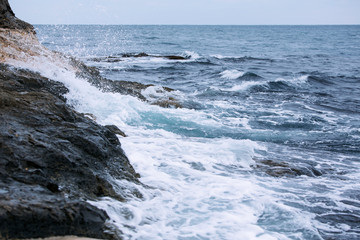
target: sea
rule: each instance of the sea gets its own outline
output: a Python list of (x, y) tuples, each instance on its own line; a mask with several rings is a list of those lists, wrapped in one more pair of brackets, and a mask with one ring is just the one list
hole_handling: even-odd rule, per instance
[[(62, 66), (37, 68), (44, 75), (53, 74), (58, 81), (63, 81), (70, 90), (66, 97), (77, 111), (92, 114), (99, 124), (115, 124), (129, 136), (120, 138), (121, 144), (132, 165), (141, 176), (142, 186), (116, 179), (115, 184), (121, 189), (131, 186), (142, 193), (143, 199), (134, 197), (125, 202), (104, 198), (91, 203), (105, 210), (116, 227), (121, 230), (124, 239), (149, 240), (155, 239), (204, 240), (299, 239), (303, 240), (320, 239), (352, 240), (360, 239), (360, 25), (312, 26), (261, 26), (121, 25), (36, 25), (37, 36), (45, 47), (71, 56), (100, 71), (101, 76), (113, 80), (132, 81), (152, 85), (141, 92), (149, 101), (144, 101), (132, 96), (100, 91), (82, 79), (58, 70)], [(177, 107), (163, 108), (152, 103), (164, 97), (177, 101)], [(165, 56), (179, 56), (184, 58), (169, 58)], [(163, 87), (174, 89), (168, 93)]]

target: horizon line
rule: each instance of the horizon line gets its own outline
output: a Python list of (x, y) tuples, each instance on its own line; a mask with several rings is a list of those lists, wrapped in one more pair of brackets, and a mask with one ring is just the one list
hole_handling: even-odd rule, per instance
[(360, 23), (348, 23), (344, 24), (340, 23), (326, 24), (133, 24), (129, 23), (119, 24), (114, 24), (94, 23), (30, 23), (33, 25), (81, 25), (88, 26), (92, 25), (103, 26), (119, 26), (123, 25), (134, 26), (359, 26), (360, 24)]

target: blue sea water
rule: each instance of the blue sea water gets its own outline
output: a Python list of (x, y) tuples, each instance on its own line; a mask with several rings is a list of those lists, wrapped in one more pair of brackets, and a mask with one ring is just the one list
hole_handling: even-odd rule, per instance
[[(73, 56), (100, 70), (101, 75), (109, 79), (132, 81), (155, 85), (142, 92), (150, 99), (156, 99), (166, 95), (178, 100), (184, 108), (161, 108), (128, 96), (115, 96), (99, 91), (92, 96), (70, 92), (69, 99), (78, 110), (94, 114), (100, 123), (117, 125), (130, 136), (120, 139), (123, 147), (135, 169), (142, 175), (141, 181), (153, 188), (136, 187), (145, 195), (143, 200), (134, 199), (126, 203), (119, 203), (109, 198), (93, 204), (103, 207), (128, 239), (360, 239), (360, 26), (155, 26), (37, 25), (36, 29), (40, 42), (48, 48)], [(184, 56), (185, 60), (173, 60), (161, 57), (170, 55)], [(162, 85), (176, 90), (169, 93), (162, 91)], [(133, 57), (140, 53), (147, 53), (145, 57)], [(118, 182), (119, 187), (130, 183)]]

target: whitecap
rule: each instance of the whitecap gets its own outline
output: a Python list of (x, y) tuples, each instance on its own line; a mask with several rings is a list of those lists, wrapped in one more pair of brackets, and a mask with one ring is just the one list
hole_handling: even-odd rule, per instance
[(181, 54), (183, 57), (188, 58), (194, 60), (201, 58), (201, 57), (198, 53), (191, 51), (186, 51), (182, 54)]
[(241, 71), (235, 70), (226, 70), (220, 73), (221, 77), (222, 78), (229, 79), (233, 80), (231, 79), (236, 79), (243, 76), (246, 73)]
[(230, 91), (235, 91), (233, 92), (241, 91), (245, 91), (249, 89), (254, 86), (258, 85), (262, 85), (264, 83), (260, 83), (255, 81), (248, 81), (244, 82), (240, 83), (242, 84), (235, 85), (230, 89), (227, 90)]
[(275, 79), (275, 82), (284, 82), (291, 85), (295, 87), (300, 87), (308, 83), (308, 79), (309, 75), (303, 75), (299, 76), (295, 76), (290, 79), (283, 78), (279, 78)]

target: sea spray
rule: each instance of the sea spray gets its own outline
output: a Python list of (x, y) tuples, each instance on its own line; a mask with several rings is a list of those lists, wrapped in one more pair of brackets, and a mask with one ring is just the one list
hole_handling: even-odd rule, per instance
[[(187, 119), (197, 120), (201, 124), (209, 125), (209, 119), (201, 117), (202, 113), (189, 110), (162, 109), (156, 106), (150, 106), (130, 96), (103, 92), (88, 83), (86, 79), (76, 78), (75, 73), (59, 67), (47, 59), (35, 58), (30, 62), (13, 62), (12, 64), (39, 72), (44, 76), (64, 83), (70, 90), (66, 96), (68, 100), (78, 111), (95, 115), (99, 122), (103, 124), (115, 124), (127, 130), (128, 138), (122, 140), (122, 145), (130, 160), (142, 177), (142, 182), (152, 188), (148, 189), (137, 187), (146, 198), (140, 202), (137, 198), (126, 203), (121, 203), (107, 198), (102, 201), (92, 203), (107, 210), (120, 229), (129, 226), (129, 238), (138, 239), (156, 236), (161, 237), (167, 236), (182, 237), (199, 237), (216, 236), (227, 239), (234, 234), (250, 239), (255, 239), (257, 235), (262, 234), (261, 239), (276, 239), (256, 225), (258, 217), (261, 213), (258, 208), (259, 202), (251, 199), (259, 199), (258, 192), (263, 192), (247, 178), (233, 176), (224, 171), (228, 166), (235, 166), (243, 171), (250, 170), (250, 166), (254, 164), (253, 158), (255, 149), (264, 150), (260, 145), (248, 140), (219, 139), (209, 140), (198, 138), (188, 138), (162, 130), (148, 130), (141, 127), (134, 127), (133, 122), (139, 122), (141, 113), (150, 111), (165, 115), (172, 115), (181, 122)], [(195, 229), (205, 229), (204, 226), (214, 226), (202, 232)], [(129, 217), (119, 217), (124, 215), (125, 208), (128, 212)], [(154, 216), (153, 211), (164, 214)], [(231, 214), (223, 214), (231, 209)], [(149, 228), (157, 231), (149, 232)], [(153, 207), (159, 205), (159, 210)], [(204, 216), (198, 216), (201, 211)], [(131, 183), (121, 182), (126, 185)], [(134, 226), (136, 231), (131, 231)]]
[[(135, 198), (123, 203), (107, 198), (92, 203), (105, 209), (128, 239), (322, 239), (327, 238), (358, 239), (359, 201), (358, 165), (359, 153), (359, 106), (357, 93), (359, 89), (358, 67), (359, 60), (356, 48), (359, 40), (349, 35), (345, 47), (328, 53), (326, 46), (333, 46), (342, 41), (344, 34), (360, 30), (355, 26), (304, 27), (272, 26), (264, 27), (218, 26), (188, 27), (152, 26), (70, 26), (60, 35), (45, 31), (52, 26), (39, 26), (39, 35), (47, 38), (48, 47), (59, 50), (73, 51), (88, 63), (99, 68), (103, 76), (116, 80), (129, 80), (177, 89), (182, 103), (192, 102), (193, 108), (165, 109), (140, 101), (136, 98), (113, 93), (105, 93), (88, 84), (86, 79), (77, 78), (72, 70), (59, 63), (46, 65), (55, 60), (36, 60), (33, 65), (22, 65), (62, 82), (69, 87), (68, 100), (78, 111), (94, 114), (100, 124), (116, 124), (130, 137), (120, 139), (123, 147), (133, 165), (142, 176), (141, 181), (147, 186), (134, 186), (145, 197), (141, 200)], [(147, 52), (159, 55), (174, 55), (190, 49), (199, 55), (183, 61), (173, 61), (155, 58), (128, 58), (112, 63), (91, 61), (95, 57)], [(70, 40), (59, 37), (68, 34), (87, 39), (80, 50), (65, 44)], [(227, 45), (217, 44), (218, 29), (230, 39)], [(232, 69), (246, 73), (241, 75), (224, 78), (220, 73)], [(320, 33), (327, 37), (325, 43), (312, 42)], [(99, 38), (105, 31), (108, 35), (107, 44), (101, 45)], [(151, 31), (151, 41), (141, 35), (142, 29)], [(129, 183), (120, 181), (113, 183), (120, 188)], [(144, 93), (155, 94), (157, 87), (153, 87)], [(173, 39), (174, 31), (179, 31), (181, 37)], [(274, 45), (278, 40), (280, 48)]]

